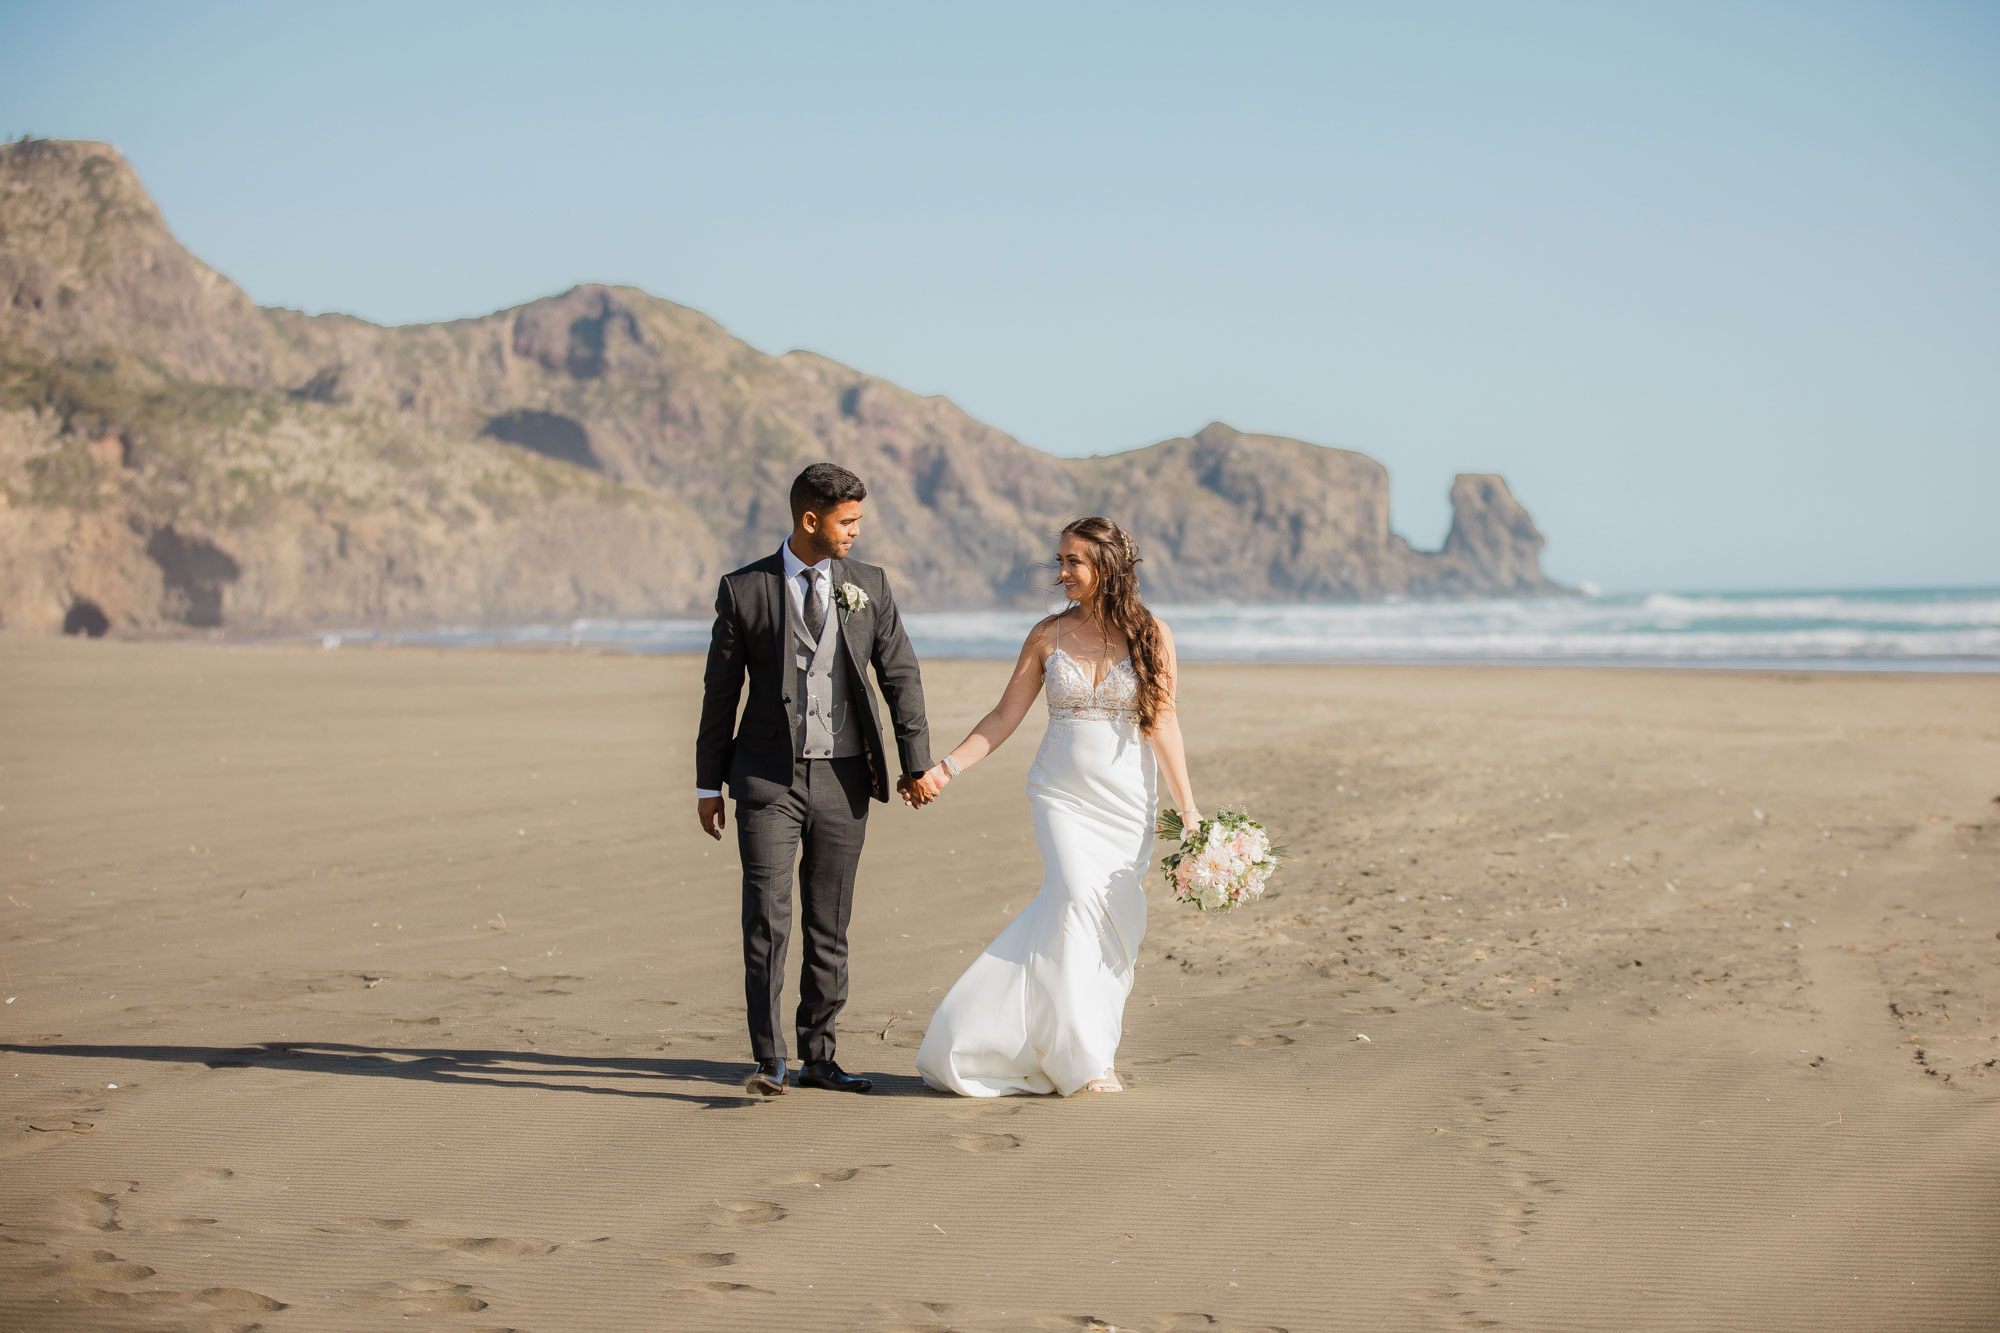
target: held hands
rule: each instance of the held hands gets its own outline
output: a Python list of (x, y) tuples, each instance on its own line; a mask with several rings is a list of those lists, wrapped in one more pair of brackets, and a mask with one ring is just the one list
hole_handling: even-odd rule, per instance
[(938, 764), (917, 777), (905, 777), (899, 780), (897, 786), (906, 804), (913, 809), (919, 809), (933, 802), (951, 778), (943, 765)]

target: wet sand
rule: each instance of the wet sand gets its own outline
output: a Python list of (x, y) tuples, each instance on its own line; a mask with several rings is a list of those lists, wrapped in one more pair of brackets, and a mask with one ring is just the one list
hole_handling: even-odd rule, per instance
[[(1121, 1058), (1128, 1095), (970, 1103), (926, 1092), (910, 1067), (930, 1006), (1040, 879), (1021, 788), (1041, 718), (924, 813), (877, 806), (851, 933), (854, 979), (839, 1055), (878, 1091), (747, 1100), (734, 848), (699, 836), (689, 789), (700, 663), (684, 658), (0, 639), (0, 1329), (851, 1329), (1989, 1329), (2000, 1319), (2000, 679), (1484, 668), (1192, 667), (1183, 692), (1192, 764), (1203, 807), (1247, 803), (1292, 853), (1265, 901), (1218, 919), (1154, 898)], [(952, 744), (997, 694), (1005, 663), (928, 664), (934, 730)]]

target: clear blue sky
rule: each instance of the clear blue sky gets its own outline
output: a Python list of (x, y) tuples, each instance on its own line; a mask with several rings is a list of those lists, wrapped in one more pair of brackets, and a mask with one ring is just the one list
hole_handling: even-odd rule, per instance
[(590, 280), (632, 283), (700, 309), (765, 350), (807, 347), (962, 406), (1029, 443), (1065, 455), (1120, 450), (1195, 430), (1210, 420), (1367, 451), (1391, 468), (1397, 526), (1421, 546), (1441, 540), (1454, 471), (1501, 471), (1548, 534), (1551, 572), (1615, 589), (2000, 583), (2000, 6), (1980, 0), (1770, 4), (970, 5), (49, 4), (0, 1), (0, 133), (110, 140), (132, 159), (182, 241), (262, 301), (399, 323), (478, 314)]

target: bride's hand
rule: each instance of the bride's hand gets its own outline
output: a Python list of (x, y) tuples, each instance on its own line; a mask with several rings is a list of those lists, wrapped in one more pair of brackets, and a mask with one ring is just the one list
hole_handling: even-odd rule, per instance
[(951, 780), (951, 773), (941, 761), (925, 772), (923, 779), (930, 787), (931, 800), (935, 798)]

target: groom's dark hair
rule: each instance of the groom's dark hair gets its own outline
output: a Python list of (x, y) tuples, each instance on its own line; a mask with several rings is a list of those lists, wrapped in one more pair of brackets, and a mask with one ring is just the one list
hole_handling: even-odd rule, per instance
[(795, 526), (806, 512), (822, 513), (844, 502), (865, 499), (867, 492), (865, 485), (855, 474), (835, 464), (822, 462), (809, 465), (795, 478), (790, 491), (790, 508)]

